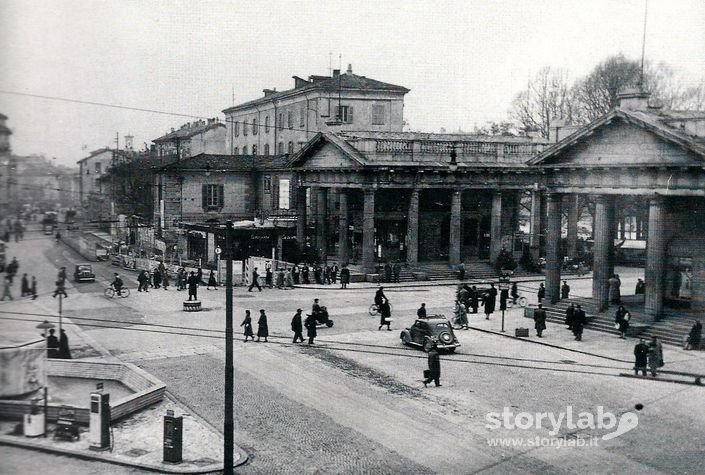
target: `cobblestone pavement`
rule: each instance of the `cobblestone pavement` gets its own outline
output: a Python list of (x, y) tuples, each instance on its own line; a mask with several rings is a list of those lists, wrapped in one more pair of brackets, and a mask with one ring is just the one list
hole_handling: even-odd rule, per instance
[(91, 460), (85, 460), (72, 457), (40, 452), (14, 447), (0, 445), (0, 472), (4, 475), (34, 474), (49, 473), (53, 475), (97, 474), (114, 475), (144, 474), (144, 470)]

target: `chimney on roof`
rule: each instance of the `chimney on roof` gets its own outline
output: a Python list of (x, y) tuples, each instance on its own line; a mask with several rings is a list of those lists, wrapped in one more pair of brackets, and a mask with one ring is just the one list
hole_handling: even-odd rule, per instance
[(648, 107), (648, 100), (651, 94), (639, 86), (635, 88), (625, 88), (617, 95), (618, 107), (625, 110), (646, 110)]
[(554, 118), (549, 125), (549, 143), (556, 143), (562, 140), (570, 135), (579, 129), (579, 127), (574, 125), (567, 124), (565, 120), (558, 118)]
[(340, 76), (340, 69), (333, 69), (333, 77), (336, 77)]
[(351, 74), (353, 73), (351, 64), (349, 62), (348, 67), (348, 68), (346, 72), (347, 74)]
[(267, 97), (271, 95), (276, 92), (276, 91), (275, 87), (274, 89), (263, 89), (264, 96)]

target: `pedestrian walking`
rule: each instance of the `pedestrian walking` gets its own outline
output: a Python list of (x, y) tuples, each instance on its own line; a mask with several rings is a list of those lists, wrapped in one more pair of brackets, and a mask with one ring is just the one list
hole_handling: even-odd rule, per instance
[(564, 280), (562, 285), (561, 288), (561, 299), (569, 299), (570, 287), (567, 283), (568, 282)]
[(260, 338), (264, 338), (264, 341), (267, 342), (268, 334), (269, 336), (267, 317), (264, 309), (260, 309), (260, 316), (258, 322), (257, 342), (260, 342)]
[(401, 264), (397, 261), (396, 260), (392, 267), (393, 278), (395, 283), (399, 283), (400, 281)]
[(573, 326), (574, 316), (576, 308), (574, 303), (571, 303), (566, 309), (565, 325), (566, 323), (568, 330), (573, 330)]
[(300, 274), (299, 267), (298, 265), (294, 265), (292, 271), (292, 276), (294, 285), (298, 285), (300, 282)]
[(161, 286), (162, 279), (162, 275), (159, 269), (157, 268), (156, 268), (153, 273), (153, 284), (155, 289), (159, 289)]
[(427, 313), (425, 305), (425, 303), (421, 303), (421, 305), (419, 309), (417, 311), (417, 317), (420, 318), (427, 318)]
[(257, 287), (261, 293), (262, 289), (258, 281), (259, 278), (258, 269), (256, 266), (253, 270), (252, 275), (252, 280), (250, 285), (248, 289), (248, 293), (252, 291), (253, 287)]
[(634, 348), (635, 363), (634, 370), (636, 376), (640, 370), (645, 377), (647, 373), (647, 360), (649, 352), (649, 347), (643, 338), (640, 338), (639, 343), (636, 344)]
[(12, 281), (10, 277), (6, 275), (4, 279), (3, 286), (3, 295), (0, 301), (4, 301), (7, 299), (11, 300), (10, 301), (14, 300), (11, 293), (11, 289)]
[(538, 337), (541, 338), (543, 332), (546, 328), (546, 311), (543, 309), (542, 304), (538, 304), (538, 307), (534, 311), (535, 330)]
[(294, 284), (293, 276), (292, 271), (293, 269), (289, 268), (285, 273), (284, 278), (284, 286), (287, 288), (293, 288)]
[(59, 358), (59, 341), (55, 334), (55, 330), (50, 328), (49, 332), (49, 336), (47, 337), (47, 341), (46, 345), (48, 350), (47, 355), (48, 358)]
[(652, 377), (656, 377), (658, 369), (664, 366), (663, 354), (662, 345), (656, 336), (653, 336), (651, 342), (649, 343), (648, 364)]
[(305, 319), (304, 326), (307, 328), (308, 344), (312, 346), (317, 335), (316, 320), (316, 316), (312, 314)]
[(30, 287), (32, 296), (32, 300), (36, 300), (37, 296), (37, 285), (36, 278), (37, 277), (33, 276), (31, 278), (31, 282)]
[(193, 271), (191, 271), (190, 275), (187, 282), (188, 284), (188, 301), (191, 301), (193, 296), (193, 300), (198, 301), (197, 295), (197, 291), (198, 287), (200, 281)]
[(165, 268), (161, 271), (162, 279), (162, 286), (164, 290), (168, 290), (169, 285), (170, 283), (168, 270)]
[(629, 322), (631, 318), (630, 312), (622, 305), (620, 305), (615, 313), (615, 327), (620, 333), (620, 338), (625, 340), (627, 331), (629, 327)]
[(303, 284), (310, 284), (309, 272), (309, 268), (307, 264), (304, 264), (302, 269), (301, 272), (301, 277), (303, 280)]
[(635, 288), (635, 295), (640, 295), (645, 294), (645, 283), (642, 278), (638, 278)]
[(513, 305), (516, 305), (517, 301), (519, 297), (518, 286), (516, 282), (513, 282), (511, 288), (510, 294), (512, 298)]
[(465, 280), (466, 269), (464, 264), (462, 261), (458, 266), (458, 279), (462, 281)]
[(436, 344), (434, 343), (428, 353), (428, 370), (424, 374), (425, 378), (423, 382), (425, 388), (432, 381), (434, 382), (436, 387), (442, 386), (440, 382), (441, 372), (441, 368), (440, 359)]
[(301, 342), (305, 341), (304, 340), (302, 332), (303, 330), (302, 315), (302, 309), (298, 308), (296, 312), (292, 319), (291, 324), (291, 328), (294, 333), (293, 343)]
[(147, 274), (145, 270), (142, 270), (138, 276), (137, 278), (138, 282), (138, 292), (148, 292), (148, 281), (149, 279)]
[(254, 335), (252, 325), (252, 321), (250, 313), (250, 310), (246, 310), (245, 318), (239, 327), (244, 327), (244, 332), (245, 342), (247, 342), (249, 336), (254, 342)]
[(460, 300), (456, 300), (455, 305), (455, 322), (458, 327), (466, 330), (470, 327), (468, 327), (467, 311), (465, 307)]
[(702, 324), (696, 320), (693, 325), (688, 335), (684, 349), (687, 350), (697, 350), (699, 349), (702, 337)]
[(338, 269), (337, 263), (334, 263), (331, 268), (331, 280), (333, 285), (336, 285), (337, 283), (339, 268)]
[(273, 288), (273, 274), (271, 265), (267, 265), (265, 269), (265, 286), (269, 288)]
[(380, 315), (380, 324), (378, 330), (382, 330), (382, 326), (386, 325), (388, 331), (391, 331), (391, 308), (389, 304), (389, 301), (385, 298), (384, 302), (380, 305), (379, 309)]
[(58, 357), (62, 359), (70, 359), (72, 358), (69, 345), (69, 339), (64, 329), (60, 329), (60, 333), (58, 345)]
[(538, 303), (542, 303), (542, 301), (545, 297), (545, 294), (546, 290), (544, 284), (545, 283), (540, 283), (537, 294), (538, 302)]
[(213, 269), (211, 269), (210, 272), (207, 285), (207, 291), (208, 289), (209, 291), (212, 286), (216, 290), (218, 286)]
[(582, 311), (581, 305), (577, 305), (574, 313), (573, 320), (573, 330), (575, 337), (575, 341), (582, 341), (583, 328), (587, 322), (587, 318), (583, 309)]
[(478, 313), (479, 301), (479, 295), (477, 289), (475, 285), (473, 285), (470, 290), (469, 293), (469, 297), (470, 307), (472, 308), (472, 312), (473, 314), (477, 314)]
[(487, 291), (487, 295), (485, 296), (483, 304), (484, 308), (484, 312), (488, 321), (490, 319), (490, 315), (494, 312), (496, 303), (497, 290), (494, 286), (494, 283), (490, 283), (491, 288)]
[(196, 274), (198, 281), (198, 285), (204, 285), (205, 283), (203, 280), (203, 271), (201, 267), (200, 266), (197, 270), (197, 274)]
[(26, 297), (24, 296), (30, 295), (29, 284), (27, 277), (27, 276), (26, 272), (22, 277), (21, 282), (21, 297)]
[(615, 304), (619, 304), (621, 300), (620, 292), (620, 288), (621, 282), (616, 274), (608, 279), (608, 287), (609, 285), (608, 295), (610, 303)]
[(340, 272), (341, 287), (342, 289), (346, 289), (350, 281), (350, 271), (347, 265), (343, 265), (343, 266)]

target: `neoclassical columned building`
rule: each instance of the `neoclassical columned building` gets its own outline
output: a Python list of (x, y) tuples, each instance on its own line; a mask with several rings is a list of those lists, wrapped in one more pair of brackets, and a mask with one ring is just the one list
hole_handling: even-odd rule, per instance
[[(518, 228), (518, 210), (520, 197), (527, 190), (538, 189), (542, 168), (529, 166), (525, 163), (548, 146), (544, 140), (529, 137), (475, 136), (468, 135), (372, 132), (319, 133), (291, 158), (297, 199), (297, 240), (302, 243), (308, 239), (323, 260), (333, 252), (341, 262), (356, 261), (368, 272), (380, 261), (400, 260), (412, 266), (424, 261), (446, 261), (452, 266), (466, 259), (488, 259), (494, 263), (502, 248), (512, 250), (512, 239)], [(307, 223), (315, 228), (313, 239), (306, 235)]]
[(576, 203), (578, 198), (590, 195), (594, 202), (593, 299), (600, 309), (606, 309), (608, 302), (608, 280), (613, 273), (614, 244), (618, 227), (615, 217), (627, 201), (641, 200), (649, 210), (646, 222), (645, 313), (655, 318), (661, 317), (665, 305), (681, 305), (685, 302), (694, 310), (705, 308), (705, 112), (677, 112), (648, 107), (648, 93), (638, 90), (630, 90), (621, 95), (619, 106), (597, 120), (583, 127), (530, 160), (528, 165), (542, 170), (541, 187), (547, 199), (546, 248), (546, 279), (547, 297), (555, 302), (559, 297), (561, 259), (559, 243), (561, 238), (561, 219), (564, 203)]

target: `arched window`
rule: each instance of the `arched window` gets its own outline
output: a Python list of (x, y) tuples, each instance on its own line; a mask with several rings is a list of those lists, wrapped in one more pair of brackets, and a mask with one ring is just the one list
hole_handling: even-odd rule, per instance
[(242, 153), (243, 155), (247, 155), (248, 153), (247, 146), (243, 146)]
[(265, 116), (265, 133), (268, 134), (269, 132), (269, 116)]
[(280, 154), (280, 155), (284, 153), (284, 144), (283, 142), (279, 142), (278, 147), (278, 154)]
[(264, 154), (265, 156), (269, 156), (270, 154), (270, 147), (268, 143), (264, 145)]
[(239, 155), (239, 147), (234, 147), (233, 152), (234, 155)]
[(289, 154), (293, 154), (294, 152), (294, 144), (291, 140), (289, 143), (288, 141), (288, 152)]

